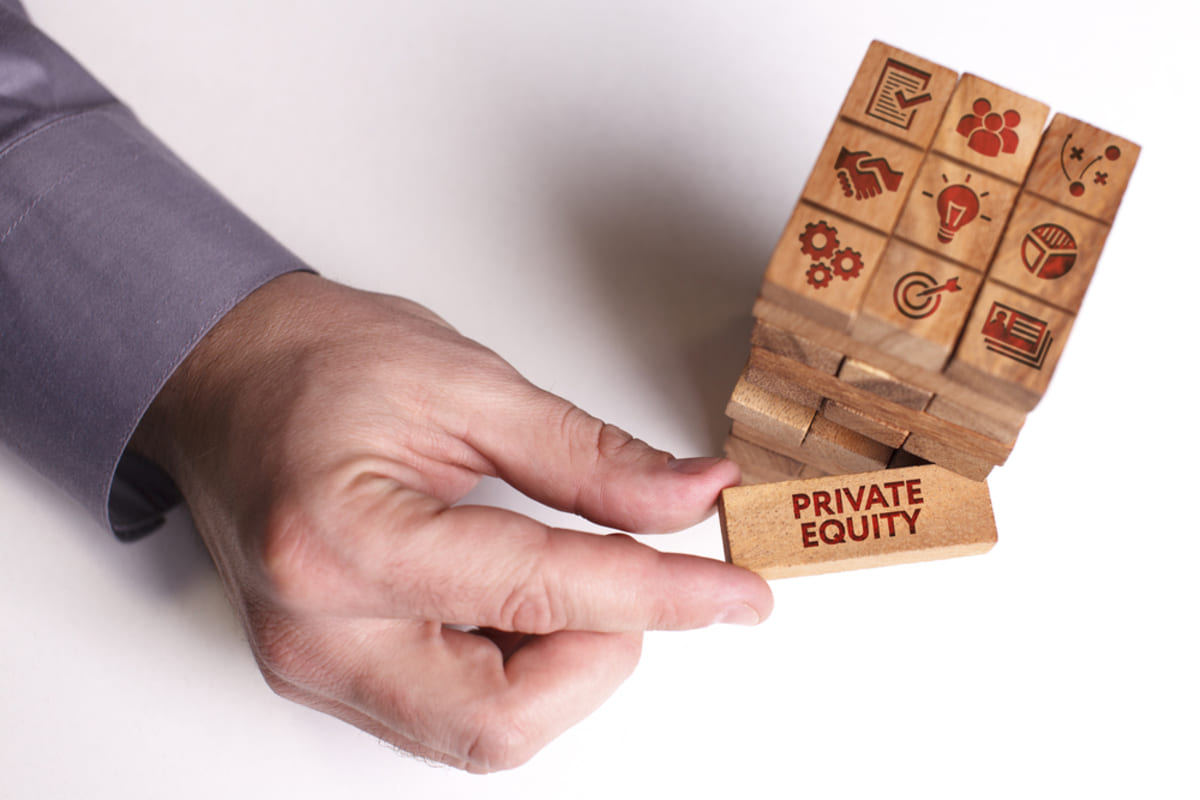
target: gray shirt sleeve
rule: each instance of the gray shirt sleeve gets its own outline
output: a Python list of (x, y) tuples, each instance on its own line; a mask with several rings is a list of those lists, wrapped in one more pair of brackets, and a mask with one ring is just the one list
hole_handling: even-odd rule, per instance
[(169, 480), (154, 467), (124, 452), (131, 434), (162, 385), (211, 326), (250, 292), (278, 275), (307, 267), (199, 178), (135, 119), (131, 112), (29, 22), (17, 1), (0, 0), (0, 441), (80, 501), (96, 519), (127, 539), (152, 529), (178, 497)]

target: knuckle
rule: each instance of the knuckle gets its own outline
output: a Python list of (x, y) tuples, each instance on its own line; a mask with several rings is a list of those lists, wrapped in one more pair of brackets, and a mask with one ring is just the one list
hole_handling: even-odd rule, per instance
[[(574, 406), (569, 406), (563, 414), (560, 425), (562, 439), (570, 448), (572, 466), (578, 474), (600, 475), (612, 464), (621, 461), (627, 450), (640, 444), (637, 440), (619, 427), (603, 421)], [(568, 504), (568, 510), (578, 513), (586, 507), (604, 503), (605, 488), (603, 481), (582, 480), (578, 484), (573, 502)]]
[(555, 594), (547, 584), (545, 578), (535, 568), (526, 579), (519, 582), (508, 594), (500, 608), (500, 623), (505, 629), (518, 632), (534, 634), (547, 633), (563, 629), (566, 624), (566, 615), (561, 603), (555, 600)]
[(314, 537), (310, 535), (310, 525), (300, 514), (285, 510), (273, 512), (263, 527), (258, 560), (264, 581), (273, 600), (286, 607), (294, 609), (308, 609), (327, 595), (318, 577), (324, 572), (316, 565), (320, 556), (314, 550)]
[(617, 454), (634, 441), (632, 436), (618, 427), (591, 415), (576, 406), (571, 405), (564, 413), (561, 425), (566, 439), (586, 447), (588, 455), (592, 460), (600, 460)]

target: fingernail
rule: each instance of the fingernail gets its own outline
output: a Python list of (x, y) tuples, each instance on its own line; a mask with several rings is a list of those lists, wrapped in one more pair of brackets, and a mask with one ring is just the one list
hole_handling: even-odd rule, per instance
[(706, 471), (723, 460), (718, 457), (695, 457), (693, 458), (677, 459), (673, 458), (669, 459), (667, 463), (668, 467), (672, 470), (679, 473), (689, 475), (697, 475)]
[(751, 606), (745, 603), (740, 603), (725, 610), (717, 619), (715, 623), (749, 626), (758, 625), (761, 619), (757, 611)]

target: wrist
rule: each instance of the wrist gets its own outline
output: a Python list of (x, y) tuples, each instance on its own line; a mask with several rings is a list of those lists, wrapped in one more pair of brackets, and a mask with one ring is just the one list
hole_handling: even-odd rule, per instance
[(143, 417), (130, 440), (130, 449), (164, 469), (185, 493), (197, 458), (206, 453), (215, 453), (221, 438), (227, 434), (239, 393), (249, 380), (262, 380), (272, 361), (278, 361), (295, 338), (289, 321), (298, 298), (324, 279), (307, 272), (285, 273), (261, 286), (225, 314), (202, 338), (165, 383)]

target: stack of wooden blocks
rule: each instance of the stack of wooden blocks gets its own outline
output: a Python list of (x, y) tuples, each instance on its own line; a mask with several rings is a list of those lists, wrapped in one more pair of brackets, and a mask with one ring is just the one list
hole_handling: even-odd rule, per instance
[(1047, 126), (1048, 106), (971, 75), (964, 75), (876, 41), (870, 47), (769, 264), (756, 306), (750, 357), (727, 406), (732, 425), (725, 452), (741, 465), (747, 484), (863, 472), (931, 462), (977, 482), (1007, 459), (1026, 416), (1043, 396), (1064, 348), (1140, 150), (1134, 143), (1059, 113)]
[(1137, 145), (1059, 113), (1042, 134), (1049, 108), (1033, 100), (877, 42), (871, 45), (767, 270), (755, 314), (751, 356), (727, 406), (733, 427), (726, 448), (751, 481), (851, 473), (928, 460), (980, 481), (1010, 453), (1025, 417), (1045, 392), (1083, 299), (1139, 151)]

